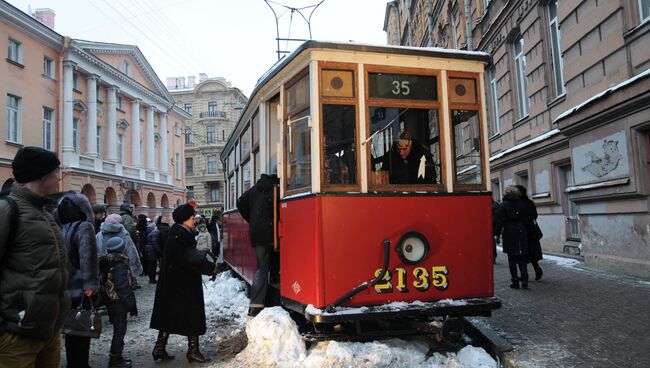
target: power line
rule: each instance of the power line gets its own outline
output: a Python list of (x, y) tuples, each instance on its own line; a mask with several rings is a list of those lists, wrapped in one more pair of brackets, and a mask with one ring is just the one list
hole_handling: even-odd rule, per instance
[[(162, 23), (167, 25), (169, 27), (163, 27), (159, 25), (160, 23), (153, 21), (152, 23), (157, 26), (157, 28), (174, 38), (178, 44), (182, 45), (191, 52), (194, 57), (198, 59), (203, 64), (200, 66), (206, 69), (210, 69), (213, 62), (207, 58), (205, 56), (193, 42), (191, 38), (187, 36), (184, 32), (177, 27), (173, 20), (169, 19), (163, 12), (151, 12), (151, 14), (159, 19)], [(148, 1), (144, 1), (147, 5), (153, 7)], [(137, 2), (135, 3), (139, 6), (142, 6)]]
[[(171, 48), (167, 45), (163, 45), (167, 47), (160, 47), (160, 45), (146, 33), (144, 32), (133, 23), (129, 20), (128, 22), (141, 34), (146, 38), (153, 42), (153, 44), (170, 57), (175, 57), (168, 53), (167, 50)], [(119, 15), (124, 18), (126, 17), (116, 8), (112, 5), (106, 0), (101, 0), (110, 7)], [(177, 56), (181, 56), (183, 62), (187, 64), (193, 65), (193, 61), (189, 59), (186, 59), (182, 53)], [(153, 31), (144, 23), (141, 24), (150, 31)], [(120, 6), (124, 7), (120, 0), (113, 0), (119, 2)], [(151, 32), (154, 33), (156, 32)]]

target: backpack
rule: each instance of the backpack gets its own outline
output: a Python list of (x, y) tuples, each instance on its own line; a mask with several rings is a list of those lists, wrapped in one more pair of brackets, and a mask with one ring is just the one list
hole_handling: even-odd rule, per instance
[(9, 196), (11, 189), (7, 189), (7, 190), (0, 192), (0, 200), (5, 200), (9, 203), (10, 207), (10, 224), (9, 233), (7, 239), (7, 244), (11, 244), (15, 234), (15, 230), (18, 224), (18, 208), (16, 203), (14, 199)]
[[(126, 259), (126, 257), (122, 255), (115, 256), (117, 257), (110, 260), (109, 255), (101, 257), (105, 260), (102, 260), (109, 263), (109, 267), (101, 274), (101, 290), (104, 296), (109, 300), (117, 300), (120, 299), (115, 286), (114, 275), (114, 269), (115, 263), (120, 262), (124, 262)], [(130, 269), (127, 265), (127, 276), (129, 287), (130, 289), (133, 285), (133, 277)]]

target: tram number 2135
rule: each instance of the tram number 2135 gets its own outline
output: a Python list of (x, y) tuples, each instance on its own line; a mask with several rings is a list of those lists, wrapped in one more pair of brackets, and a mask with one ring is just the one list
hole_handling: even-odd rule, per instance
[[(394, 271), (388, 270), (382, 279), (373, 287), (377, 293), (392, 293), (394, 288), (403, 293), (409, 292), (409, 285), (421, 292), (425, 292), (432, 286), (439, 290), (444, 290), (448, 288), (448, 270), (446, 266), (434, 266), (430, 269), (423, 267), (415, 267), (410, 275), (405, 268), (395, 268)], [(381, 269), (375, 270), (375, 277), (380, 277)]]

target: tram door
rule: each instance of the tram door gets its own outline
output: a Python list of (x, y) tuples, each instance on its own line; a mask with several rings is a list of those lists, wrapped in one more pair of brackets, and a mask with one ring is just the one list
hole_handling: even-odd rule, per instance
[[(581, 237), (577, 205), (569, 199), (568, 195), (562, 190), (565, 199), (563, 202), (563, 208), (567, 221), (567, 240), (580, 241)], [(560, 166), (561, 178), (563, 182), (563, 190), (574, 185), (572, 168), (570, 165)]]

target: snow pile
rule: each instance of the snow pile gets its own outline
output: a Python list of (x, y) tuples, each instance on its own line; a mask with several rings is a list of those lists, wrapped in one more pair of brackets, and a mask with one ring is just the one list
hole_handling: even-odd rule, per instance
[(284, 367), (298, 367), (299, 362), (305, 361), (306, 355), (306, 349), (304, 341), (298, 331), (297, 325), (290, 317), (287, 311), (279, 307), (273, 307), (262, 310), (254, 319), (249, 321), (246, 327), (246, 333), (248, 337), (248, 346), (237, 358), (237, 360), (244, 360), (249, 366), (258, 366), (269, 367), (273, 366)]
[[(220, 324), (221, 328), (211, 328), (218, 331), (225, 330), (212, 337), (220, 351), (228, 339), (236, 339), (239, 330), (243, 334), (244, 324), (248, 342), (245, 348), (235, 356), (246, 343), (232, 353), (231, 358), (217, 359), (212, 366), (241, 367), (321, 368), (336, 367), (375, 368), (373, 367), (472, 368), (496, 367), (496, 363), (483, 349), (467, 346), (456, 354), (452, 353), (446, 355), (435, 353), (427, 358), (428, 345), (424, 342), (416, 339), (409, 341), (393, 339), (363, 343), (359, 342), (347, 342), (325, 341), (314, 344), (308, 351), (295, 323), (291, 318), (288, 312), (280, 307), (265, 308), (258, 316), (247, 321), (246, 316), (249, 301), (245, 294), (245, 287), (243, 282), (233, 277), (229, 271), (220, 274), (214, 283), (205, 279), (204, 286), (206, 313), (210, 325)], [(392, 303), (391, 308), (399, 308), (401, 303)], [(312, 306), (313, 312), (327, 313)], [(443, 302), (454, 302), (449, 299)]]
[(215, 319), (235, 319), (243, 325), (249, 304), (249, 300), (245, 294), (245, 286), (244, 282), (232, 276), (231, 271), (219, 273), (215, 281), (209, 281), (208, 277), (204, 277), (204, 293), (206, 320)]

